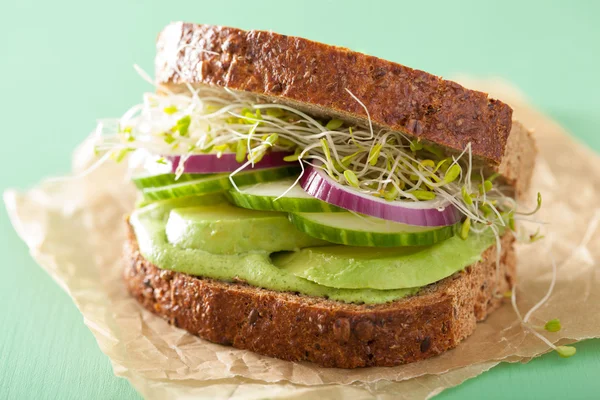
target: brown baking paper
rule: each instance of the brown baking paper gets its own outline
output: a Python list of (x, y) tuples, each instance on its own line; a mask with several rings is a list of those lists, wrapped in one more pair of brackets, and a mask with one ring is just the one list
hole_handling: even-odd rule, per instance
[[(548, 346), (523, 330), (509, 304), (495, 312), (459, 347), (429, 360), (392, 368), (370, 368), (347, 370), (321, 368), (312, 364), (287, 362), (207, 342), (176, 328), (141, 308), (126, 292), (121, 276), (121, 250), (125, 235), (123, 216), (131, 210), (135, 192), (125, 176), (125, 166), (109, 161), (83, 176), (47, 181), (26, 192), (6, 191), (4, 197), (12, 223), (35, 259), (72, 297), (103, 352), (110, 357), (116, 375), (126, 377), (141, 394), (150, 399), (173, 398), (327, 398), (428, 398), (479, 374), (503, 361), (524, 362), (549, 350)], [(534, 314), (533, 322), (540, 324), (549, 319), (560, 318), (564, 329), (557, 333), (543, 333), (550, 341), (564, 343), (600, 336), (600, 232), (597, 228), (600, 215), (600, 158), (570, 137), (554, 122), (528, 106), (517, 91), (505, 83), (492, 81), (469, 81), (467, 86), (482, 88), (515, 107), (514, 117), (535, 130), (540, 152), (533, 180), (531, 200), (535, 201), (535, 192), (542, 192), (544, 200), (542, 209), (534, 218), (545, 223), (541, 228), (546, 238), (533, 245), (518, 245), (519, 267), (518, 305), (523, 313), (543, 297), (551, 281), (550, 249), (559, 267), (556, 287), (548, 302)], [(91, 140), (74, 152), (74, 172), (82, 171), (92, 160)]]

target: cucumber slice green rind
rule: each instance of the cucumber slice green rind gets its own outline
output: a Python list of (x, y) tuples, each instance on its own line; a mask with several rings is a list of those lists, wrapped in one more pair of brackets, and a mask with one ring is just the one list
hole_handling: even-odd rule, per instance
[[(252, 196), (248, 197), (236, 191), (232, 190), (226, 193), (227, 199), (236, 206), (249, 209), (264, 211), (279, 211), (296, 213), (303, 212), (337, 212), (342, 210), (334, 206), (327, 203), (321, 204), (316, 203), (308, 199), (286, 198), (281, 198), (276, 201), (272, 201), (276, 198)], [(314, 199), (318, 202), (320, 200)]]
[(199, 174), (183, 174), (176, 180), (176, 174), (166, 173), (165, 174), (147, 175), (142, 175), (131, 178), (133, 182), (137, 188), (142, 190), (148, 188), (166, 186), (178, 183), (187, 182), (200, 179), (207, 175)]
[(142, 192), (145, 200), (159, 200), (190, 196), (202, 194), (214, 193), (223, 191), (227, 189), (231, 186), (228, 176), (219, 174), (208, 177), (186, 182), (179, 183), (161, 187), (144, 189)]
[(253, 210), (268, 211), (278, 211), (298, 213), (301, 212), (340, 212), (345, 210), (315, 198), (307, 194), (297, 185), (283, 197), (277, 198), (296, 182), (292, 179), (284, 180), (257, 184), (251, 187), (242, 187), (239, 191), (234, 188), (229, 190), (226, 194), (227, 199), (236, 206)]
[[(215, 174), (203, 177), (199, 179), (173, 184), (167, 186), (152, 188), (147, 188), (142, 191), (145, 200), (158, 200), (181, 197), (185, 197), (194, 195), (221, 192), (229, 189), (233, 186), (229, 178), (229, 174)], [(272, 181), (281, 179), (295, 174), (299, 172), (298, 167), (282, 167), (240, 172), (232, 177), (235, 183), (240, 186)]]
[(386, 221), (385, 229), (381, 229), (366, 222), (362, 218), (350, 213), (344, 214), (300, 213), (290, 215), (290, 220), (298, 229), (313, 237), (334, 243), (353, 246), (381, 247), (428, 246), (450, 238), (454, 235), (454, 226), (438, 227), (420, 227)]

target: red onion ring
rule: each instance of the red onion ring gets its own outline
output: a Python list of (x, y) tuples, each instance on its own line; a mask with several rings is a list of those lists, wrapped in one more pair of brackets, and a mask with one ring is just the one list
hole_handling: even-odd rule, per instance
[[(232, 172), (240, 168), (242, 164), (236, 161), (236, 153), (224, 153), (219, 157), (215, 154), (197, 154), (189, 156), (184, 163), (184, 169), (183, 173), (200, 174), (221, 173)], [(294, 153), (276, 151), (266, 153), (259, 162), (255, 163), (253, 168), (251, 164), (246, 169), (260, 169), (287, 166), (293, 166), (295, 162), (287, 162), (283, 158)], [(176, 171), (182, 156), (164, 156), (164, 159), (171, 163), (171, 167), (172, 173), (176, 173)]]
[(309, 194), (316, 198), (339, 207), (359, 213), (387, 220), (418, 226), (445, 226), (452, 225), (461, 220), (462, 216), (458, 210), (449, 202), (440, 200), (418, 201), (387, 201), (368, 194), (361, 193), (350, 187), (340, 184), (331, 178), (323, 169), (308, 165), (300, 183), (302, 188)]

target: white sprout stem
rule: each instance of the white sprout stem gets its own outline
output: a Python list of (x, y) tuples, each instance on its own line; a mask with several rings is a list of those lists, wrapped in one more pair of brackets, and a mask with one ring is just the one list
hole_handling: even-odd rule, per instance
[(472, 146), (470, 141), (467, 145), (466, 149), (468, 152), (468, 165), (466, 177), (465, 176), (465, 181), (467, 188), (470, 188), (471, 186), (472, 163)]
[(512, 288), (511, 299), (511, 303), (517, 317), (519, 321), (521, 326), (548, 345), (548, 346), (554, 350), (556, 350), (556, 346), (550, 341), (538, 332), (532, 327), (523, 319), (519, 310), (517, 306), (516, 299), (516, 293), (517, 285), (515, 284)]
[(360, 104), (365, 111), (367, 115), (368, 120), (369, 128), (371, 135), (369, 139), (372, 139), (374, 136), (372, 124), (372, 121), (368, 109), (362, 101), (349, 90), (350, 89), (345, 88), (345, 89), (350, 95), (356, 101)]
[(514, 310), (517, 317), (522, 324), (523, 320), (523, 319), (519, 310), (516, 303), (516, 294), (517, 284), (514, 284), (512, 288), (511, 297), (511, 302)]
[(274, 199), (274, 201), (276, 201), (285, 196), (290, 191), (299, 183), (305, 172), (304, 162), (300, 162), (301, 171), (299, 175), (291, 186), (286, 189), (281, 195)]
[(176, 169), (176, 175), (175, 180), (179, 179), (184, 172), (184, 167), (185, 163), (191, 155), (189, 154), (187, 154), (180, 157), (177, 168)]
[(498, 219), (497, 218), (498, 223), (502, 226), (506, 226), (506, 224), (501, 214), (496, 207), (488, 203), (488, 205), (491, 209), (496, 215)]
[(139, 104), (132, 107), (121, 117), (120, 122), (121, 124), (126, 125), (135, 115), (136, 114), (143, 110), (143, 104)]
[[(299, 158), (299, 159), (303, 159), (308, 157), (309, 152), (314, 149), (320, 147), (320, 143), (316, 143), (307, 147), (300, 153)], [(319, 160), (323, 163), (325, 163), (327, 161), (323, 158), (319, 157), (315, 155), (311, 157)]]
[[(516, 303), (516, 291), (517, 287), (516, 283), (512, 288), (511, 299), (512, 306), (522, 326), (541, 340), (553, 349), (556, 350), (556, 346), (538, 332), (536, 331), (535, 326), (529, 325), (529, 320), (538, 309), (549, 300), (556, 284), (557, 279), (558, 269), (553, 253), (550, 252), (552, 267), (552, 278), (548, 290), (541, 300), (537, 303), (526, 313), (524, 318), (522, 318)], [(580, 243), (566, 259), (562, 263), (562, 265), (570, 261), (571, 257), (581, 248), (587, 246), (597, 228), (600, 221), (600, 209), (596, 209), (595, 213), (587, 227), (586, 231)]]
[(557, 278), (557, 267), (555, 259), (553, 254), (550, 249), (550, 253), (552, 268), (552, 278), (548, 290), (543, 298), (537, 303), (528, 311), (523, 319), (524, 322), (527, 323), (534, 312), (538, 310), (541, 306), (547, 302), (551, 295), (555, 286)]
[[(249, 131), (247, 141), (247, 152), (250, 156), (251, 152), (251, 142), (252, 136), (256, 130), (257, 125), (258, 127), (258, 121)], [(250, 160), (252, 168), (254, 168), (254, 157), (250, 157)]]
[[(155, 80), (151, 78), (147, 72), (141, 68), (138, 64), (134, 64), (133, 67), (140, 77), (154, 87), (157, 87)], [(167, 93), (169, 94), (173, 94), (169, 90), (165, 88), (165, 91), (169, 92)]]
[(240, 172), (249, 166), (252, 162), (253, 161), (249, 160), (244, 163), (238, 168), (229, 175), (229, 178), (230, 182), (235, 189), (236, 191), (240, 192), (240, 190), (233, 178), (236, 174)]
[[(511, 303), (517, 317), (523, 327), (545, 343), (554, 350), (558, 348), (550, 341), (536, 330), (544, 327), (535, 326), (530, 324), (529, 321), (535, 312), (541, 308), (549, 299), (551, 296), (557, 281), (558, 267), (552, 251), (550, 251), (552, 270), (552, 278), (548, 289), (545, 295), (522, 317), (516, 303), (516, 294), (517, 284), (513, 285), (511, 296)], [(600, 209), (597, 209), (589, 223), (582, 239), (580, 243), (567, 258), (563, 261), (561, 265), (567, 263), (576, 252), (581, 248), (587, 246), (597, 228), (600, 221)]]

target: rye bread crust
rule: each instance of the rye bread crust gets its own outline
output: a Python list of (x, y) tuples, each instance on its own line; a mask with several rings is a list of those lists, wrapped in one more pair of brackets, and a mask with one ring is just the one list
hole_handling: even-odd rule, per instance
[(363, 107), (350, 96), (348, 89), (365, 104), (376, 127), (405, 133), (459, 152), (470, 142), (476, 159), (495, 167), (501, 164), (511, 129), (512, 108), (500, 101), (488, 98), (486, 93), (467, 89), (456, 83), (419, 70), (340, 47), (332, 46), (297, 37), (287, 36), (265, 31), (248, 31), (227, 27), (177, 22), (169, 25), (158, 35), (155, 68), (157, 82), (173, 90), (188, 90), (182, 84), (219, 86), (256, 95), (270, 102), (284, 102), (318, 115), (335, 116), (365, 124), (368, 118)]
[(240, 282), (227, 283), (160, 269), (148, 261), (140, 254), (134, 232), (128, 224), (129, 236), (125, 246), (124, 259), (125, 263), (124, 278), (128, 290), (145, 308), (166, 320), (171, 324), (210, 341), (290, 361), (310, 361), (326, 367), (350, 368), (374, 366), (391, 366), (418, 361), (441, 353), (455, 347), (474, 331), (476, 322), (483, 320), (503, 302), (494, 296), (496, 289), (502, 294), (513, 286), (516, 275), (512, 234), (503, 235), (502, 244), (500, 280), (496, 282), (495, 245), (485, 251), (480, 262), (437, 283), (427, 286), (415, 296), (384, 304), (374, 305), (347, 304), (330, 300), (257, 288)]

